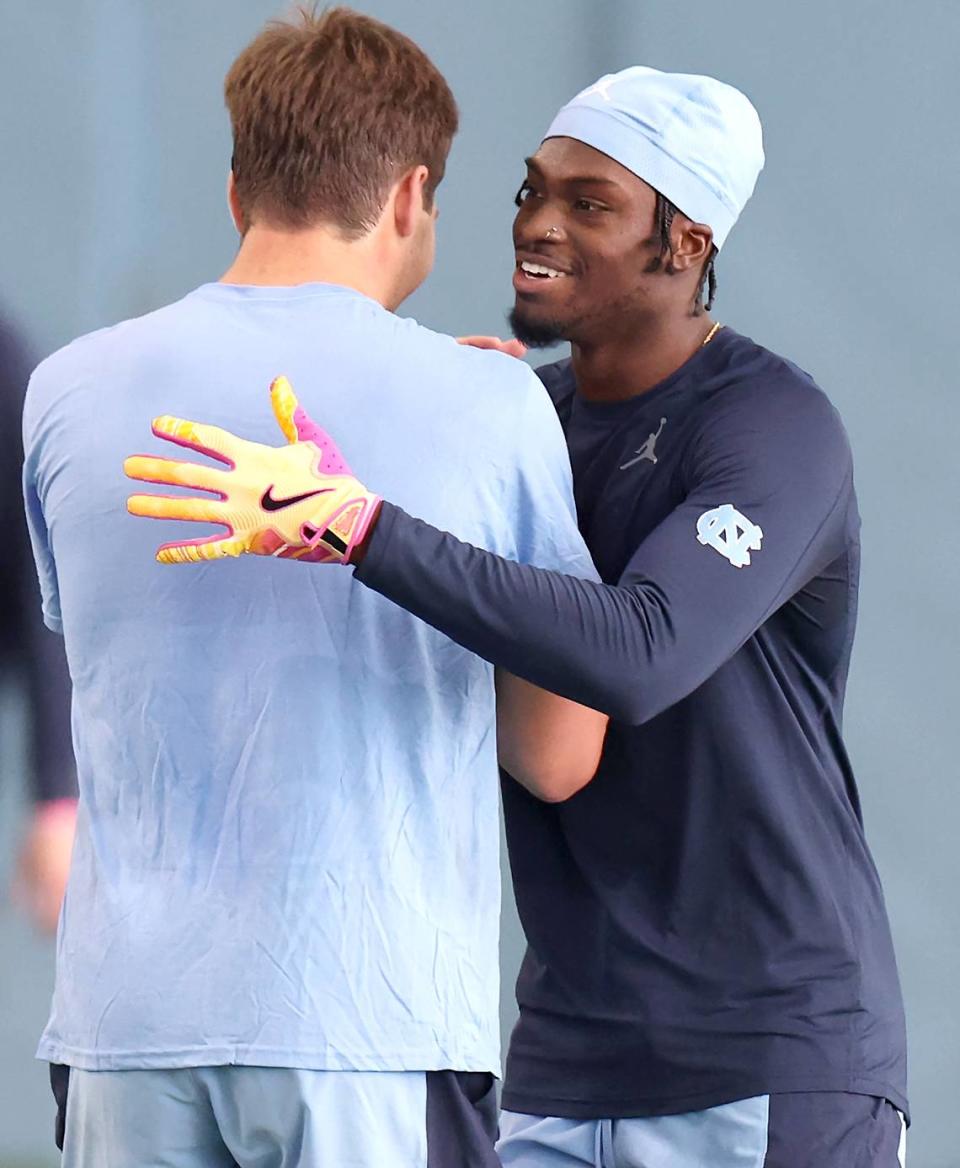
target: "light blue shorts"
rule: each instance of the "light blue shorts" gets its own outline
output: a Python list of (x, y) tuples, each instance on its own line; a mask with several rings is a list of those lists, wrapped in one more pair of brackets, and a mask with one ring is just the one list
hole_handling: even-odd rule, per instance
[(504, 1168), (763, 1168), (767, 1148), (769, 1096), (761, 1096), (697, 1112), (676, 1115), (612, 1120), (578, 1120), (526, 1115), (502, 1111), (497, 1149)]
[(189, 1069), (96, 1072), (70, 1069), (63, 1151), (63, 1168), (447, 1168), (494, 1168), (495, 1094), (491, 1074), (447, 1072), (343, 1072), (229, 1066)]
[(577, 1120), (502, 1112), (498, 1148), (503, 1168), (850, 1168), (861, 1165), (873, 1168), (903, 1168), (905, 1161), (905, 1119), (891, 1102), (879, 1097), (837, 1092), (809, 1092), (758, 1096), (686, 1114), (638, 1118)]

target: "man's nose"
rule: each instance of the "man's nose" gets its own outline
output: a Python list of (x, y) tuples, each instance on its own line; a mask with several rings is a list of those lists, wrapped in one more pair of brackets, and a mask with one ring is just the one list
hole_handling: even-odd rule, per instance
[(533, 212), (525, 216), (517, 216), (514, 227), (514, 241), (517, 246), (531, 245), (543, 242), (552, 244), (565, 242), (567, 237), (563, 221), (554, 209), (546, 202)]

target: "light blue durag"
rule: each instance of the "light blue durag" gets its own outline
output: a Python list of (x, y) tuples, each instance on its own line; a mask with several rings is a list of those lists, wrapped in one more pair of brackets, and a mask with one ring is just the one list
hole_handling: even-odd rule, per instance
[(665, 73), (646, 66), (634, 66), (605, 76), (561, 108), (543, 139), (558, 137), (574, 138), (609, 156), (665, 196), (693, 221), (712, 227), (714, 245), (720, 249), (754, 189), (764, 162), (761, 122), (750, 100), (736, 88), (706, 76)]

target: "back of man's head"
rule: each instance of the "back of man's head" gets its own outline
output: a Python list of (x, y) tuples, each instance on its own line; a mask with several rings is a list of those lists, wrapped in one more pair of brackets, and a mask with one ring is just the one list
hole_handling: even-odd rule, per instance
[(375, 225), (394, 182), (409, 169), (422, 164), (429, 169), (428, 198), (433, 199), (458, 123), (457, 107), (448, 84), (424, 52), (407, 37), (376, 20), (341, 6), (319, 13), (302, 8), (296, 22), (273, 22), (237, 57), (226, 78), (225, 95), (233, 129), (233, 169), (236, 197), (246, 227), (256, 222), (282, 229), (299, 230), (322, 224), (331, 225), (347, 239), (361, 237)]

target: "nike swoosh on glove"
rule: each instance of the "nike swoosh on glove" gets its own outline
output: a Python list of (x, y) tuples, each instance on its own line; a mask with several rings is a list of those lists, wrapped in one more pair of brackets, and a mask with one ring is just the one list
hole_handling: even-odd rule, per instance
[(287, 378), (280, 376), (269, 387), (273, 412), (289, 444), (278, 448), (247, 441), (223, 429), (169, 416), (154, 418), (151, 429), (156, 436), (209, 456), (225, 465), (226, 470), (187, 461), (138, 455), (125, 459), (124, 470), (131, 479), (191, 488), (210, 493), (200, 497), (133, 494), (126, 506), (131, 515), (219, 524), (227, 528), (226, 534), (161, 545), (155, 558), (165, 564), (200, 562), (249, 553), (323, 563), (348, 563), (355, 547), (362, 541), (379, 507), (380, 497), (369, 492), (352, 474), (334, 441), (301, 407)]

